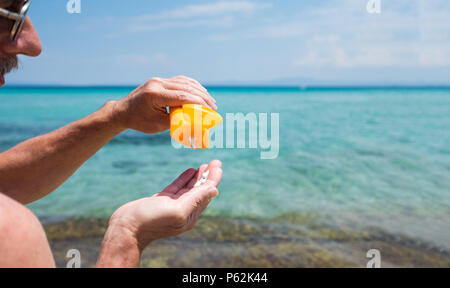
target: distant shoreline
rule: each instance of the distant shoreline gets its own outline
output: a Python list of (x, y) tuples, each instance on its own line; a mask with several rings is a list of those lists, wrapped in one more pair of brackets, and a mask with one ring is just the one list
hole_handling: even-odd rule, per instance
[[(450, 89), (450, 85), (372, 85), (317, 85), (245, 85), (205, 85), (206, 88), (211, 89), (262, 89), (285, 90), (298, 90), (302, 91), (321, 90), (381, 90), (387, 89), (392, 90), (400, 89), (423, 90), (428, 90), (432, 89), (439, 90), (443, 89), (445, 90)], [(15, 89), (90, 89), (134, 89), (139, 85), (63, 85), (31, 85), (26, 84), (22, 85), (5, 85), (0, 91), (4, 90)]]

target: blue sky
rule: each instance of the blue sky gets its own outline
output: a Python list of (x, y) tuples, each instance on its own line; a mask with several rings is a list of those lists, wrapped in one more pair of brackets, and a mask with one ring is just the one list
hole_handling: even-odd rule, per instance
[(207, 1), (185, 0), (156, 1), (142, 0), (81, 0), (82, 14), (67, 14), (66, 9), (67, 0), (34, 0), (29, 14), (40, 36), (44, 49), (42, 55), (35, 59), (21, 58), (21, 68), (7, 77), (8, 84), (136, 85), (154, 76), (167, 77), (183, 74), (193, 77), (206, 84), (325, 85), (380, 85), (450, 84), (450, 0), (381, 0), (382, 8), (381, 14), (369, 14), (366, 10), (367, 0), (247, 0), (211, 0)]

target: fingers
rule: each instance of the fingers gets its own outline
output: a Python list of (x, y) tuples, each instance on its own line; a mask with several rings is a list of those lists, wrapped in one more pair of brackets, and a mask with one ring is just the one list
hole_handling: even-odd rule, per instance
[(185, 214), (190, 215), (198, 209), (206, 208), (205, 203), (209, 203), (210, 199), (218, 195), (218, 191), (216, 187), (210, 184), (206, 184), (194, 188), (180, 196), (179, 200), (183, 202), (182, 208), (186, 209)]
[(173, 78), (181, 81), (185, 81), (193, 85), (201, 91), (205, 93), (208, 98), (213, 104), (217, 102), (216, 101), (211, 95), (205, 87), (196, 80), (185, 76), (178, 76)]
[[(217, 162), (210, 168), (208, 168), (209, 174), (207, 181), (203, 184), (196, 187), (190, 188), (192, 187), (187, 187), (181, 190), (178, 194), (179, 198), (183, 201), (191, 202), (191, 204), (199, 203), (207, 199), (218, 196), (218, 192), (217, 187), (220, 182), (222, 175), (222, 169), (218, 166), (220, 161)], [(192, 181), (188, 184), (192, 185)]]
[(202, 178), (202, 174), (206, 172), (208, 168), (208, 165), (206, 164), (202, 164), (198, 169), (198, 170), (196, 174), (185, 187), (185, 188), (190, 189), (192, 189), (197, 182)]
[[(194, 85), (204, 92), (208, 93), (209, 94), (205, 87), (196, 80), (188, 77), (186, 76), (181, 75), (179, 76), (174, 77), (171, 79), (183, 80), (188, 82)], [(210, 97), (214, 100), (214, 103), (217, 101), (213, 99), (215, 98)]]
[(208, 168), (210, 172), (209, 173), (207, 180), (205, 184), (210, 184), (216, 187), (218, 186), (221, 180), (222, 174), (223, 173), (221, 168), (222, 164), (219, 160), (214, 160), (209, 164)]
[(209, 163), (209, 168), (217, 167), (220, 168), (222, 167), (222, 162), (218, 160), (214, 160)]
[(203, 212), (207, 207), (211, 201), (211, 199), (207, 199), (207, 200), (202, 202), (200, 206), (199, 206), (195, 212), (195, 216), (196, 218), (194, 219), (198, 219), (198, 218)]
[(211, 201), (211, 199), (207, 199), (198, 205), (198, 207), (192, 212), (191, 216), (191, 220), (189, 224), (188, 229), (192, 229), (195, 225), (199, 217), (207, 207)]
[(205, 87), (204, 87), (197, 81), (193, 79), (183, 76), (179, 76), (169, 79), (175, 83), (178, 83), (183, 85), (187, 85), (197, 90), (204, 99), (205, 101), (209, 103), (211, 107), (213, 107), (217, 108), (217, 106), (215, 106), (216, 101), (210, 94)]
[[(214, 160), (210, 162), (209, 165), (203, 164), (199, 167), (198, 172), (194, 178), (187, 184), (185, 188), (188, 189), (192, 189), (199, 180), (200, 182), (200, 180), (205, 172), (210, 171), (215, 168), (221, 168), (222, 163), (218, 160)], [(218, 180), (217, 184), (218, 183), (220, 182), (220, 177)], [(209, 177), (209, 173), (211, 172), (208, 172), (208, 179)]]
[(161, 192), (163, 192), (171, 194), (175, 194), (181, 189), (188, 183), (191, 181), (191, 180), (195, 175), (197, 171), (193, 168), (190, 168), (182, 173), (181, 175), (168, 186)]
[(155, 129), (158, 131), (165, 131), (169, 129), (170, 129), (170, 114), (165, 113), (161, 113), (159, 117), (160, 117), (160, 121), (154, 125)]
[(209, 94), (209, 93), (204, 91), (196, 85), (194, 85), (191, 83), (185, 80), (177, 79), (173, 79), (175, 80), (165, 81), (163, 82), (163, 86), (165, 89), (179, 91), (191, 94), (192, 95), (201, 98), (206, 104), (205, 106), (209, 107), (212, 109), (217, 110), (217, 106), (214, 104), (214, 100)]
[[(221, 162), (217, 160), (213, 160), (209, 165), (204, 164), (200, 166), (196, 175), (190, 181), (185, 188), (180, 191), (178, 200), (183, 202), (182, 208), (184, 207), (186, 215), (191, 215), (192, 219), (191, 226), (195, 225), (195, 223), (200, 214), (204, 211), (209, 204), (212, 198), (218, 195), (217, 185), (220, 183), (222, 175)], [(206, 183), (196, 187), (193, 187), (195, 184), (201, 177), (205, 170), (210, 172)]]
[(167, 102), (165, 100), (163, 106), (176, 107), (181, 106), (184, 104), (197, 104), (205, 106), (210, 107), (208, 103), (201, 97), (197, 96), (185, 91), (177, 90), (166, 90), (165, 93), (166, 98)]

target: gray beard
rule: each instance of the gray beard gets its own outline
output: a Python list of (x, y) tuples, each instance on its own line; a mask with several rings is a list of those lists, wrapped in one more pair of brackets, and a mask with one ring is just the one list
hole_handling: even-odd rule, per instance
[(18, 68), (18, 60), (17, 56), (8, 56), (0, 54), (0, 76), (3, 76), (13, 70)]

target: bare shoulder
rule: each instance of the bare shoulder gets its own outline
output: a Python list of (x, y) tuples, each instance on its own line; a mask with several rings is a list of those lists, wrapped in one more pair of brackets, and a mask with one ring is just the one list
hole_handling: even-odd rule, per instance
[[(17, 222), (21, 220), (26, 220), (34, 222), (39, 222), (38, 220), (32, 212), (22, 204), (0, 192), (0, 227), (5, 228), (9, 223), (13, 222)], [(19, 217), (19, 219), (16, 218)]]
[(0, 267), (54, 267), (54, 262), (45, 233), (37, 217), (27, 208), (18, 202), (0, 193), (0, 258)]

